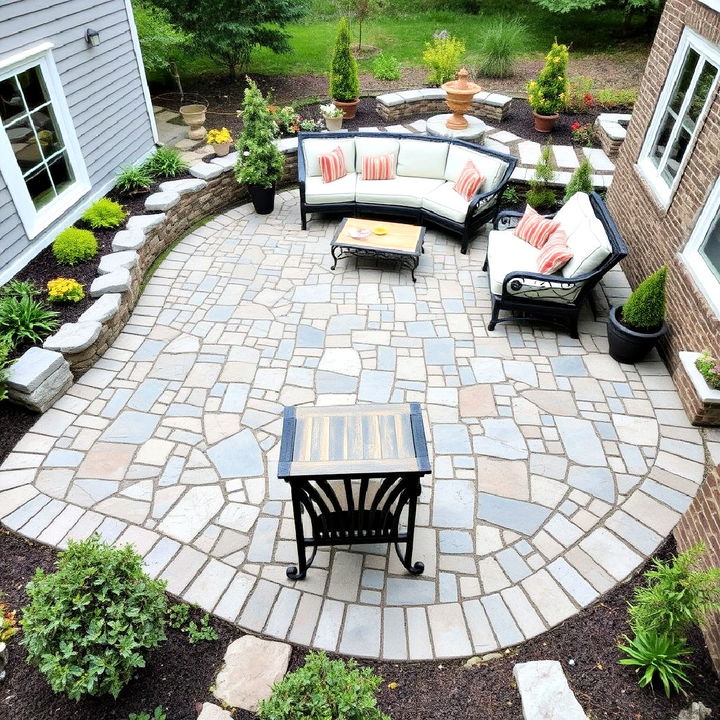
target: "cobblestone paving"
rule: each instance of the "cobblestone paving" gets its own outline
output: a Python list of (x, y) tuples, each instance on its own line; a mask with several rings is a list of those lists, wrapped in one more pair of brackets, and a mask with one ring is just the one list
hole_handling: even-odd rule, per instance
[[(671, 530), (701, 483), (704, 457), (699, 431), (689, 426), (665, 367), (658, 360), (622, 367), (606, 355), (605, 327), (587, 312), (578, 341), (551, 329), (507, 323), (488, 335), (489, 295), (482, 267), (485, 239), (479, 238), (464, 257), (456, 240), (430, 230), (415, 286), (405, 270), (347, 259), (330, 272), (329, 242), (337, 221), (312, 220), (308, 233), (299, 230), (297, 191), (280, 194), (277, 212), (262, 218), (245, 206), (223, 214), (183, 239), (155, 273), (124, 331), (103, 358), (26, 435), (0, 469), (0, 513), (4, 526), (57, 547), (97, 531), (110, 543), (134, 542), (151, 574), (167, 579), (169, 591), (251, 631), (343, 653), (400, 660), (464, 656), (522, 642), (567, 618), (627, 577)], [(322, 551), (305, 581), (289, 582), (284, 567), (296, 560), (288, 488), (275, 477), (283, 404), (420, 401), (425, 410), (434, 474), (425, 479), (418, 515), (416, 558), (425, 562), (425, 575), (410, 577), (384, 545)], [(606, 276), (605, 291), (611, 295), (625, 292), (624, 276), (618, 270)]]

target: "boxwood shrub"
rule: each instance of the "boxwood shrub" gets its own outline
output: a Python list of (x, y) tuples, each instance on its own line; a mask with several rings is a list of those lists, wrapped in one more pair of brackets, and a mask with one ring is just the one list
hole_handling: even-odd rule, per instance
[(109, 546), (96, 536), (81, 542), (70, 541), (67, 550), (60, 553), (55, 572), (47, 573), (38, 568), (26, 589), (30, 602), (23, 610), (23, 644), (27, 647), (28, 660), (44, 674), (53, 690), (76, 701), (86, 695), (96, 696), (109, 694), (116, 698), (137, 669), (144, 667), (148, 652), (165, 641), (164, 625), (167, 601), (164, 591), (165, 583), (148, 577), (142, 570), (142, 559), (129, 544), (120, 549)]
[(60, 232), (53, 242), (52, 251), (58, 263), (66, 265), (74, 265), (79, 262), (93, 258), (98, 253), (98, 245), (96, 237), (91, 231), (70, 227)]

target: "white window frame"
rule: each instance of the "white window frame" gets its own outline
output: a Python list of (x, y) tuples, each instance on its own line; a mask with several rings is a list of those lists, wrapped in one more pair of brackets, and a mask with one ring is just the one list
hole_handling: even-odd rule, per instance
[(44, 80), (75, 179), (73, 183), (40, 209), (35, 207), (12, 149), (8, 136), (0, 123), (0, 165), (2, 173), (28, 238), (33, 239), (66, 212), (91, 190), (91, 184), (54, 60), (52, 56), (53, 43), (46, 42), (8, 58), (0, 59), (0, 79), (21, 73), (30, 68), (37, 66)]
[(700, 0), (701, 3), (709, 7), (716, 12), (720, 12), (720, 0)]
[[(720, 49), (686, 26), (677, 48), (650, 124), (646, 133), (637, 164), (637, 168), (650, 187), (660, 204), (667, 209), (676, 190), (703, 125), (720, 80)], [(696, 51), (701, 58), (710, 62), (718, 68), (718, 72), (697, 120), (694, 131), (672, 184), (668, 185), (651, 159), (657, 135), (673, 94), (688, 53), (691, 48)], [(667, 145), (666, 153), (671, 150), (680, 124), (676, 123)], [(682, 117), (691, 98), (691, 93), (687, 93), (677, 116)]]
[(680, 255), (696, 284), (719, 319), (720, 317), (720, 281), (709, 267), (699, 251), (702, 244), (716, 219), (720, 222), (720, 178), (718, 178), (685, 246)]

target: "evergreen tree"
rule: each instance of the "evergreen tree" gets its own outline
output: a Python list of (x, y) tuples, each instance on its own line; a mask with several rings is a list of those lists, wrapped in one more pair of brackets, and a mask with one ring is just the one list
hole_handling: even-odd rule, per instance
[(585, 158), (574, 172), (566, 188), (563, 202), (567, 202), (576, 192), (583, 192), (589, 194), (593, 192), (594, 188), (591, 177), (593, 168), (588, 158)]
[(632, 293), (622, 308), (622, 319), (631, 329), (641, 332), (654, 332), (660, 327), (665, 317), (666, 301), (666, 282), (668, 270), (667, 266), (663, 266), (643, 281)]
[(359, 97), (359, 81), (357, 60), (352, 56), (350, 48), (350, 36), (348, 23), (346, 19), (342, 18), (339, 25), (331, 67), (330, 80), (330, 97), (341, 102), (351, 102)]

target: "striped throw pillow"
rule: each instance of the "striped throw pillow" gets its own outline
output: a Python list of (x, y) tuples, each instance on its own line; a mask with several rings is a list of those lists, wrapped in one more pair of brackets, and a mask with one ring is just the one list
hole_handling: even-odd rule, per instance
[(318, 158), (322, 175), (323, 183), (330, 183), (347, 175), (344, 153), (339, 146), (329, 153), (321, 155)]
[(564, 266), (573, 257), (573, 253), (569, 248), (567, 244), (567, 235), (564, 230), (558, 228), (551, 236), (542, 248), (537, 258), (537, 270), (540, 274), (549, 275), (554, 274)]
[(371, 156), (369, 155), (364, 156), (362, 162), (362, 180), (389, 180), (395, 178), (395, 153), (387, 153), (385, 154)]
[(463, 197), (468, 203), (486, 179), (479, 171), (473, 162), (469, 160), (465, 165), (453, 187), (455, 191)]
[(515, 235), (538, 249), (542, 248), (550, 235), (558, 229), (559, 225), (558, 221), (544, 218), (528, 205), (525, 210), (523, 216), (515, 230)]

